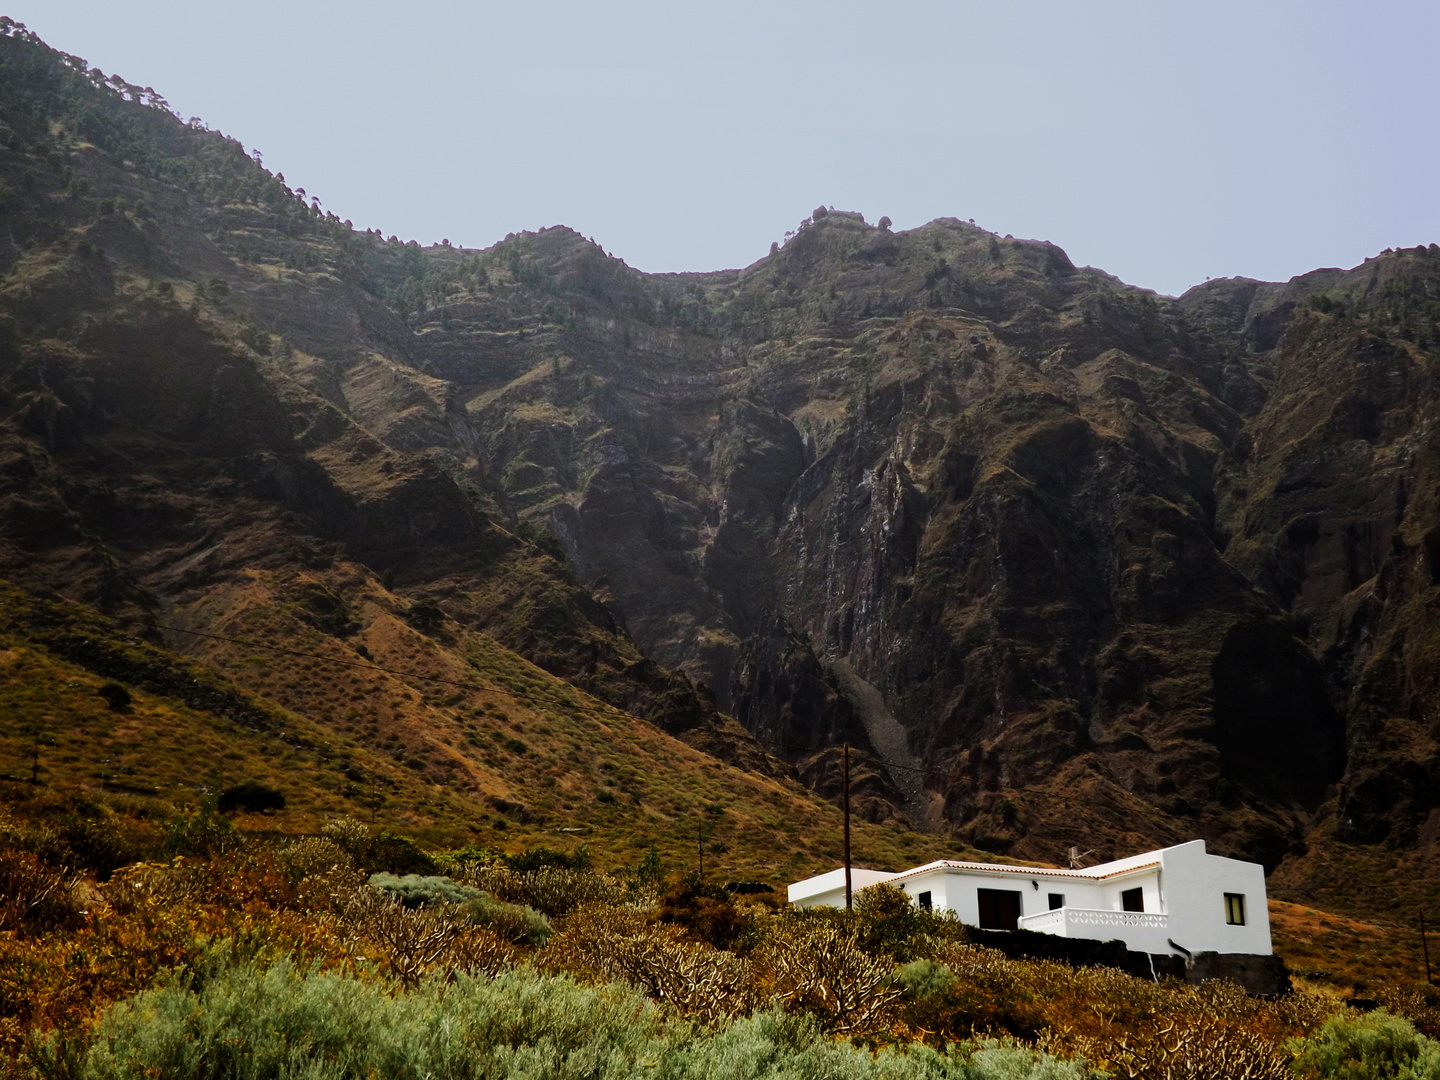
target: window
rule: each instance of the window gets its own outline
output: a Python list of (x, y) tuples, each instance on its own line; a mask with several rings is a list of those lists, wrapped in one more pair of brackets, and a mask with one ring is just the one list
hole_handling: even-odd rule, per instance
[(933, 909), (932, 893), (929, 891), (923, 891), (918, 893), (917, 900), (918, 906), (923, 909), (928, 911)]
[(986, 889), (977, 889), (980, 928), (987, 929), (1013, 930), (1017, 928), (1021, 910), (1021, 893), (1017, 891)]
[(1129, 912), (1144, 912), (1143, 888), (1137, 887), (1121, 892), (1122, 910)]
[(1051, 893), (1048, 896), (1048, 906), (1049, 910), (1056, 910), (1064, 907), (1065, 903), (1065, 894)]
[(1245, 925), (1245, 899), (1244, 894), (1224, 893), (1226, 920), (1228, 925)]

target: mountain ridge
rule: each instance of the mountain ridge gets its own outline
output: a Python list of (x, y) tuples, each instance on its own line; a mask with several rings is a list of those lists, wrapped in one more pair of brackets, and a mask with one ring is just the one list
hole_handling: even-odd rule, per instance
[[(484, 633), (578, 687), (753, 772), (796, 776), (833, 798), (838, 744), (856, 745), (868, 819), (927, 826), (998, 855), (1052, 859), (1072, 843), (1114, 854), (1202, 834), (1219, 850), (1261, 860), (1292, 896), (1357, 902), (1319, 868), (1382, 863), (1392, 905), (1432, 893), (1437, 730), (1430, 718), (1436, 520), (1428, 438), (1440, 297), (1440, 251), (1430, 245), (1276, 283), (1220, 278), (1168, 299), (1072, 262), (1058, 246), (998, 236), (952, 217), (901, 233), (820, 207), (773, 253), (740, 270), (647, 276), (565, 227), (512, 235), (484, 251), (398, 243), (326, 215), (222, 136), (165, 114), (150, 96), (49, 55), (9, 23), (2, 51), (6, 239), (0, 252), (5, 452), (0, 572), (142, 622), (152, 612), (213, 629), (258, 602), (243, 573), (263, 569), (303, 621), (344, 642), (349, 609), (376, 590), (405, 598), (420, 624)], [(877, 690), (927, 770), (938, 819), (922, 823), (875, 754), (840, 663)]]

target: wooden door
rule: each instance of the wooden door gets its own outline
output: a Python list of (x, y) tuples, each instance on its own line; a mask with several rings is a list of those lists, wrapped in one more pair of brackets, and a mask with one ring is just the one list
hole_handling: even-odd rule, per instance
[(983, 929), (1017, 930), (1021, 909), (1021, 895), (1019, 891), (989, 889), (977, 889), (979, 913), (979, 926)]

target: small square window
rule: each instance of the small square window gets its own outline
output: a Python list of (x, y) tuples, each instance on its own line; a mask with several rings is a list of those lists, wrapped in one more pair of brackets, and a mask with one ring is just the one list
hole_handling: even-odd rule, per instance
[(1121, 891), (1122, 910), (1128, 912), (1144, 912), (1143, 891), (1141, 887)]
[(1246, 925), (1245, 910), (1245, 899), (1244, 894), (1224, 893), (1226, 921), (1230, 925)]
[(929, 890), (918, 893), (917, 898), (918, 906), (926, 911), (933, 910), (932, 894)]
[(1065, 903), (1065, 894), (1051, 893), (1048, 896), (1048, 906), (1049, 910), (1056, 910), (1064, 907)]

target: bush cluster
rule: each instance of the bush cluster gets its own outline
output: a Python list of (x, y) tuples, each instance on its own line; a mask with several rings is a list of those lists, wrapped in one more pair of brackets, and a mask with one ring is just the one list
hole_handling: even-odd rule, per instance
[(1292, 1073), (1298, 1080), (1392, 1080), (1440, 1080), (1440, 1044), (1420, 1034), (1408, 1020), (1379, 1011), (1367, 1015), (1330, 1017), (1310, 1038), (1293, 1042)]
[[(13, 1065), (49, 1076), (298, 1075), (318, 1060), (328, 1075), (453, 1075), (1002, 1076), (1169, 1078), (1440, 1078), (1440, 990), (1392, 986), (1379, 994), (1386, 1011), (1347, 1015), (1337, 1002), (1304, 993), (1261, 1001), (1228, 984), (1155, 983), (1108, 969), (1015, 959), (969, 944), (960, 923), (913, 906), (900, 891), (883, 886), (860, 892), (853, 912), (777, 910), (771, 898), (732, 895), (695, 878), (622, 882), (590, 870), (583, 859), (542, 850), (506, 856), (476, 850), (435, 857), (346, 819), (305, 840), (261, 840), (241, 833), (210, 804), (155, 831), (154, 861), (112, 865), (128, 849), (112, 816), (79, 805), (42, 807), (27, 824), (0, 817), (0, 1047)], [(374, 869), (385, 852), (399, 852), (398, 867)]]
[(553, 865), (544, 865), (534, 869), (516, 870), (503, 865), (459, 867), (452, 872), (458, 880), (507, 903), (527, 906), (552, 918), (563, 916), (580, 907), (596, 903), (619, 904), (627, 898), (627, 891), (623, 885), (604, 875)]
[(434, 875), (439, 868), (435, 859), (421, 849), (411, 839), (386, 831), (375, 833), (362, 823), (348, 817), (329, 823), (324, 830), (325, 836), (343, 848), (359, 866), (369, 872), (385, 871), (397, 874)]
[(284, 960), (268, 969), (236, 964), (191, 980), (178, 979), (112, 1008), (87, 1036), (75, 1040), (51, 1039), (38, 1051), (37, 1062), (44, 1074), (59, 1080), (160, 1076), (195, 1078), (387, 1077), (524, 1078), (607, 1080), (641, 1076), (662, 1078), (820, 1077), (851, 1080), (1085, 1080), (1096, 1075), (1082, 1062), (1061, 1062), (1031, 1048), (992, 1042), (940, 1052), (923, 1046), (874, 1052), (828, 1038), (814, 1021), (770, 1009), (705, 1028), (673, 1020), (635, 991), (618, 986), (586, 987), (565, 976), (546, 977), (521, 968), (491, 978), (427, 978), (407, 992), (384, 982), (301, 969)]
[(553, 929), (545, 916), (528, 906), (500, 901), (480, 889), (461, 884), (450, 877), (411, 875), (400, 877), (386, 873), (371, 875), (368, 884), (392, 897), (407, 908), (454, 906), (462, 910), (471, 923), (489, 929), (508, 941), (532, 945), (542, 945), (550, 938)]

